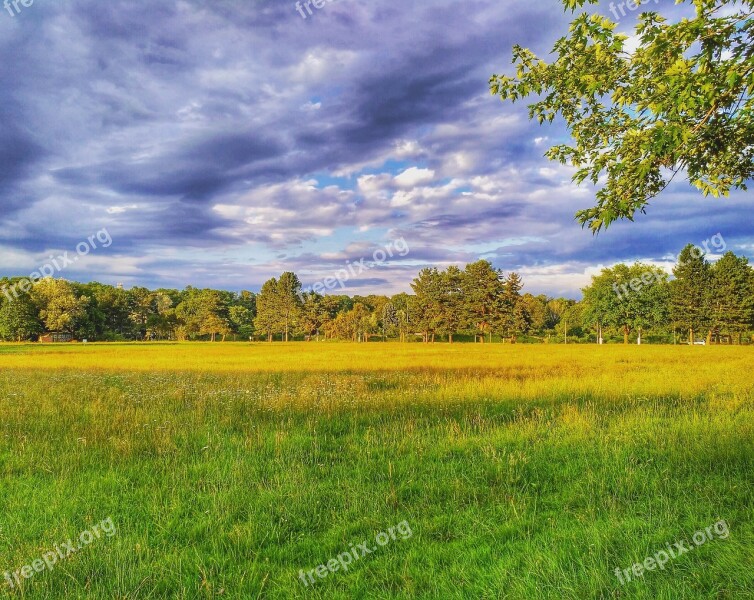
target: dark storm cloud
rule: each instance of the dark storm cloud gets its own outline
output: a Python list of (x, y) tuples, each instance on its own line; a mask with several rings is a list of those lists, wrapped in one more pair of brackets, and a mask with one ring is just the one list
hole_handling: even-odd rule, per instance
[(261, 138), (253, 132), (241, 133), (228, 132), (215, 134), (206, 139), (185, 140), (186, 148), (176, 148), (175, 152), (149, 161), (111, 161), (80, 168), (54, 170), (54, 176), (66, 184), (93, 185), (105, 187), (125, 195), (138, 195), (155, 196), (163, 198), (175, 196), (188, 200), (209, 200), (222, 190), (231, 187), (244, 177), (253, 176), (255, 163), (273, 159), (283, 151), (276, 141)]
[(0, 116), (0, 219), (13, 212), (32, 200), (29, 193), (25, 191), (21, 184), (30, 176), (38, 162), (44, 158), (45, 154), (44, 148), (40, 146), (31, 134), (18, 128), (12, 123), (3, 122)]

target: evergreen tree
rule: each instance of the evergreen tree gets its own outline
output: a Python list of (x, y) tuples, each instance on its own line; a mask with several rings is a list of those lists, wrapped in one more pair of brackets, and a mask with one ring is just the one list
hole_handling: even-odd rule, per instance
[(271, 278), (263, 284), (260, 292), (257, 297), (257, 315), (254, 321), (255, 330), (266, 334), (268, 342), (272, 342), (275, 331), (279, 330), (280, 320), (280, 316), (277, 306), (277, 298), (278, 282), (276, 278)]
[(417, 319), (415, 323), (422, 333), (424, 342), (434, 341), (434, 337), (437, 330), (442, 327), (443, 313), (443, 278), (436, 268), (426, 268), (421, 271), (411, 284), (413, 290), (415, 294), (415, 305)]
[(277, 283), (277, 288), (275, 296), (275, 301), (276, 307), (279, 312), (280, 322), (283, 328), (283, 333), (285, 341), (289, 341), (289, 336), (296, 326), (301, 313), (302, 304), (301, 297), (301, 282), (295, 273), (291, 272), (285, 272), (280, 277)]
[(456, 265), (451, 265), (441, 275), (441, 296), (440, 325), (442, 332), (448, 336), (449, 343), (453, 343), (453, 338), (463, 326), (464, 312), (463, 281), (463, 273)]
[(523, 286), (522, 278), (516, 273), (511, 273), (504, 282), (502, 294), (500, 300), (499, 324), (503, 337), (507, 338), (514, 344), (517, 336), (526, 332), (531, 324), (531, 319), (521, 293)]
[(710, 324), (710, 297), (711, 275), (710, 266), (699, 249), (689, 243), (683, 250), (679, 256), (679, 262), (673, 270), (675, 278), (671, 283), (670, 306), (670, 313), (673, 323), (680, 328), (689, 332), (689, 343), (694, 344), (696, 333)]
[(754, 273), (748, 263), (748, 259), (744, 257), (737, 257), (733, 252), (728, 252), (711, 268), (712, 276), (712, 288), (710, 296), (710, 309), (711, 325), (729, 334), (736, 334), (740, 345), (742, 334), (754, 324)]
[(484, 341), (484, 335), (488, 333), (491, 339), (493, 325), (497, 319), (499, 307), (499, 300), (503, 291), (503, 285), (500, 272), (492, 267), (491, 263), (485, 260), (481, 260), (474, 263), (468, 264), (463, 272), (462, 285), (464, 300), (464, 324), (477, 335), (481, 335), (481, 340)]

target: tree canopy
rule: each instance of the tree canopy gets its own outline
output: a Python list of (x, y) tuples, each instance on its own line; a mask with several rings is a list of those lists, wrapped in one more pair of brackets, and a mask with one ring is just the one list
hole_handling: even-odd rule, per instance
[[(705, 195), (727, 196), (732, 189), (745, 189), (754, 172), (754, 0), (731, 2), (720, 0), (679, 0), (676, 4), (693, 5), (695, 16), (671, 22), (656, 12), (646, 11), (639, 16), (635, 31), (640, 46), (631, 52), (627, 35), (616, 33), (617, 23), (600, 14), (579, 14), (572, 23), (568, 34), (557, 41), (553, 50), (554, 60), (548, 63), (520, 45), (513, 49), (516, 76), (493, 75), (490, 80), (491, 92), (507, 102), (533, 97), (528, 116), (541, 124), (561, 117), (572, 137), (572, 143), (550, 147), (547, 158), (576, 168), (574, 179), (579, 185), (588, 180), (600, 187), (596, 194), (596, 206), (579, 211), (576, 219), (596, 232), (622, 217), (633, 221), (636, 211), (644, 212), (650, 200), (658, 196), (677, 175), (682, 174)], [(574, 10), (599, 0), (562, 0), (567, 9)]]
[(0, 341), (36, 340), (40, 334), (60, 332), (75, 338), (96, 341), (137, 340), (225, 340), (229, 335), (235, 340), (348, 340), (367, 343), (372, 339), (410, 341), (536, 341), (629, 341), (629, 337), (665, 342), (678, 329), (692, 341), (702, 332), (710, 339), (741, 338), (754, 327), (754, 271), (746, 259), (729, 252), (713, 265), (707, 261), (703, 248), (689, 246), (682, 251), (670, 282), (668, 273), (651, 264), (618, 265), (600, 272), (583, 291), (583, 301), (526, 293), (523, 278), (514, 272), (505, 273), (484, 259), (461, 266), (424, 268), (411, 283), (413, 294), (327, 295), (302, 291), (299, 277), (290, 271), (265, 282), (258, 294), (248, 291), (235, 292), (188, 287), (183, 290), (116, 287), (96, 282), (83, 284), (60, 279), (43, 279), (24, 290), (18, 285), (23, 279), (0, 278), (0, 304)]
[(584, 309), (583, 318), (586, 323), (595, 327), (601, 334), (602, 328), (612, 327), (621, 331), (624, 337), (624, 343), (628, 343), (630, 334), (636, 330), (639, 335), (644, 331), (667, 323), (669, 292), (667, 284), (668, 274), (656, 267), (639, 263), (629, 266), (621, 264), (611, 269), (605, 269), (598, 275), (594, 277), (590, 286), (584, 289)]

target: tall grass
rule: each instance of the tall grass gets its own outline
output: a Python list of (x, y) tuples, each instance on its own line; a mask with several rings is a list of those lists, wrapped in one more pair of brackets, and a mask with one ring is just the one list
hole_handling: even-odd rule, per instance
[[(14, 571), (108, 516), (119, 532), (24, 582), (23, 588), (0, 593), (43, 598), (754, 598), (754, 425), (752, 357), (746, 348), (471, 346), (473, 345), (313, 344), (0, 346), (0, 571)], [(730, 539), (713, 541), (623, 586), (614, 573), (722, 519), (729, 523)], [(388, 545), (307, 588), (298, 579), (299, 569), (307, 571), (406, 519), (414, 536)]]

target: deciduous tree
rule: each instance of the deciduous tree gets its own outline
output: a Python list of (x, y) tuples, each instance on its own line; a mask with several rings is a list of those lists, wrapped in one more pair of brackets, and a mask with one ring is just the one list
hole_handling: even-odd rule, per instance
[(21, 293), (16, 297), (0, 305), (0, 338), (7, 341), (15, 341), (19, 342), (30, 339), (34, 335), (41, 333), (43, 328), (38, 316), (37, 308), (32, 301), (29, 295), (25, 293)]
[[(572, 137), (572, 143), (554, 146), (546, 153), (549, 159), (576, 167), (575, 182), (599, 184), (595, 206), (576, 213), (579, 221), (597, 231), (619, 218), (633, 219), (636, 211), (644, 211), (650, 200), (660, 194), (676, 175), (683, 175), (706, 195), (728, 195), (732, 188), (744, 189), (754, 173), (754, 0), (731, 3), (725, 0), (678, 0), (676, 4), (694, 5), (695, 16), (671, 22), (651, 10), (640, 15), (635, 33), (639, 41), (638, 49), (628, 50), (628, 36), (616, 33), (616, 23), (598, 14), (579, 14), (572, 23), (568, 35), (558, 40), (553, 48), (554, 60), (548, 63), (518, 45), (513, 49), (516, 76), (493, 75), (490, 81), (491, 91), (508, 102), (534, 96), (535, 100), (529, 107), (529, 117), (543, 123), (562, 118)], [(567, 9), (575, 10), (587, 3), (597, 4), (599, 0), (562, 0)]]
[(591, 285), (584, 289), (582, 322), (601, 333), (603, 327), (613, 327), (623, 334), (625, 344), (629, 343), (629, 335), (637, 330), (639, 343), (641, 343), (642, 331), (667, 323), (667, 310), (669, 295), (667, 287), (668, 274), (657, 267), (639, 263), (629, 266), (621, 263), (610, 269), (603, 269), (599, 275), (593, 276)]

